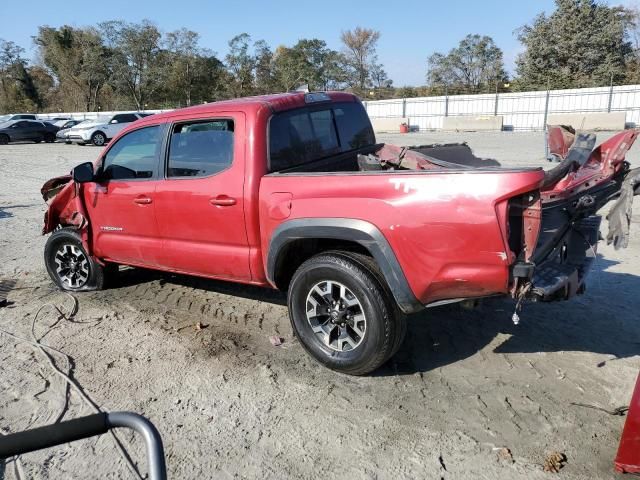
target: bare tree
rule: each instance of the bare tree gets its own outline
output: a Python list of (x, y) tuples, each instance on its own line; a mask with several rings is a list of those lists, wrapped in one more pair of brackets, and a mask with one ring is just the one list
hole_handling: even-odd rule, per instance
[(353, 30), (343, 31), (341, 35), (341, 40), (343, 44), (344, 56), (349, 72), (349, 84), (362, 90), (366, 88), (370, 80), (370, 74), (372, 65), (375, 60), (377, 43), (380, 37), (380, 32), (370, 29), (357, 27)]

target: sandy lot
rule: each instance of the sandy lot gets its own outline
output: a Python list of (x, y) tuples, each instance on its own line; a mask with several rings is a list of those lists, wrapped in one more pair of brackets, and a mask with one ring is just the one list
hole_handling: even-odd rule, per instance
[[(261, 289), (132, 269), (124, 272), (109, 290), (78, 295), (79, 311), (73, 322), (61, 320), (50, 307), (42, 311), (36, 323), (36, 335), (72, 357), (71, 373), (96, 403), (107, 410), (134, 410), (151, 418), (164, 438), (169, 473), (172, 478), (345, 478), (357, 479), (464, 478), (548, 478), (542, 467), (545, 456), (554, 450), (566, 454), (567, 461), (559, 476), (567, 479), (616, 478), (612, 466), (624, 418), (572, 404), (581, 403), (612, 409), (628, 404), (639, 366), (640, 344), (640, 227), (635, 214), (630, 248), (618, 252), (601, 243), (599, 259), (585, 295), (569, 302), (526, 306), (519, 326), (511, 324), (512, 302), (504, 300), (489, 300), (473, 311), (452, 306), (428, 310), (409, 318), (409, 335), (397, 356), (373, 376), (355, 378), (328, 371), (310, 359), (293, 337), (282, 294)], [(0, 278), (19, 280), (9, 297), (12, 305), (0, 309), (0, 328), (28, 337), (36, 309), (48, 302), (68, 308), (70, 298), (52, 288), (41, 259), (45, 239), (40, 233), (44, 205), (38, 191), (45, 179), (68, 172), (73, 165), (96, 158), (100, 150), (93, 147), (24, 144), (0, 147)], [(29, 346), (0, 334), (0, 432), (6, 433), (51, 423), (64, 411), (65, 420), (92, 412), (72, 392), (65, 406), (65, 386), (40, 355)], [(22, 456), (22, 467), (27, 478), (131, 478), (109, 435)], [(384, 135), (382, 140), (413, 145), (466, 139), (480, 156), (492, 156), (507, 165), (544, 165), (541, 133)], [(121, 437), (135, 460), (146, 470), (141, 441), (125, 432)], [(14, 462), (0, 466), (0, 478), (16, 479)], [(273, 347), (267, 339), (272, 334), (286, 338), (283, 347)], [(495, 449), (508, 447), (514, 459), (501, 459)], [(640, 144), (628, 158), (640, 167)], [(199, 321), (207, 328), (195, 329)], [(69, 368), (58, 358), (60, 368)]]

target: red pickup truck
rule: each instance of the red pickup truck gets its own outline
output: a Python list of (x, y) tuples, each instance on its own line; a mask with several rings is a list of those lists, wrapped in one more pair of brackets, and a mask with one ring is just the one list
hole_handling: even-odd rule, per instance
[(600, 218), (594, 213), (618, 193), (630, 169), (623, 156), (636, 138), (636, 131), (622, 132), (594, 150), (590, 135), (573, 137), (558, 165), (547, 173), (540, 168), (500, 168), (483, 162), (465, 163), (465, 146), (405, 148), (377, 143), (367, 113), (356, 96), (344, 92), (280, 94), (224, 101), (157, 114), (134, 122), (113, 139), (96, 162), (79, 165), (70, 175), (50, 180), (41, 190), (49, 205), (42, 232), (50, 234), (44, 256), (49, 275), (60, 288), (71, 291), (100, 289), (107, 274), (123, 264), (287, 290), (291, 325), (307, 352), (330, 368), (352, 374), (364, 374), (377, 368), (393, 355), (403, 340), (406, 314), (431, 306), (468, 299), (508, 294), (520, 301), (565, 299), (584, 290), (584, 277), (595, 254)]

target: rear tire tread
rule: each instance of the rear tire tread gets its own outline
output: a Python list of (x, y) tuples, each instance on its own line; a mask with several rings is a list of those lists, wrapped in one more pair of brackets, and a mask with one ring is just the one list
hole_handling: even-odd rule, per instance
[[(380, 281), (366, 256), (349, 252), (335, 251), (318, 254), (304, 262), (294, 274), (289, 290), (288, 303), (290, 317), (293, 329), (307, 352), (327, 367), (351, 375), (363, 375), (374, 371), (388, 360), (399, 342), (401, 324), (404, 319), (396, 315), (392, 299), (384, 282)], [(382, 322), (382, 344), (378, 346), (374, 353), (366, 357), (347, 362), (328, 355), (323, 356), (313, 350), (300, 338), (294, 317), (297, 310), (293, 304), (299, 299), (293, 298), (293, 293), (297, 288), (297, 282), (302, 280), (308, 272), (315, 268), (322, 267), (326, 268), (332, 266), (343, 273), (357, 278), (359, 282), (366, 286), (366, 294), (379, 318), (368, 320)], [(306, 318), (297, 321), (307, 322)]]

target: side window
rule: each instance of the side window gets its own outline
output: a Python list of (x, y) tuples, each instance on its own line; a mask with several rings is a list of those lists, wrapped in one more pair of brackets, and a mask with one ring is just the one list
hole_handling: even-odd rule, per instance
[(119, 114), (114, 116), (112, 121), (115, 120), (118, 124), (123, 123), (127, 123), (132, 122), (137, 120), (138, 118), (136, 115), (132, 114)]
[(149, 179), (154, 177), (157, 167), (162, 141), (161, 126), (151, 126), (132, 131), (119, 139), (107, 152), (104, 159), (103, 168), (105, 179)]
[(210, 121), (177, 124), (173, 128), (170, 141), (167, 169), (167, 177), (200, 177), (212, 175), (220, 172), (231, 166), (233, 159), (234, 125), (232, 120), (214, 120)]

